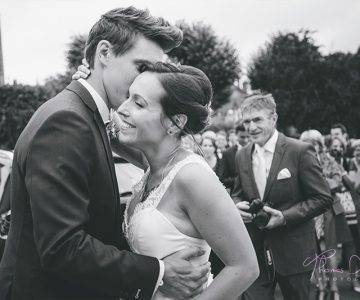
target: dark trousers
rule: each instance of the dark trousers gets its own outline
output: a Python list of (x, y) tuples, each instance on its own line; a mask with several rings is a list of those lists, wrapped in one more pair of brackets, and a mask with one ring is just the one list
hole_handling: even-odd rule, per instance
[(274, 296), (275, 288), (277, 283), (279, 284), (281, 291), (285, 300), (310, 300), (310, 290), (311, 284), (310, 280), (311, 276), (311, 270), (310, 272), (285, 276), (275, 273), (275, 278), (271, 282), (266, 275), (266, 277), (260, 275), (258, 279), (254, 282), (246, 292), (244, 292), (240, 299), (243, 300), (273, 300)]
[(312, 271), (297, 274), (287, 275), (281, 275), (273, 268), (273, 264), (270, 268), (267, 262), (266, 255), (264, 255), (263, 245), (257, 244), (256, 250), (260, 272), (260, 274), (256, 281), (243, 293), (239, 300), (273, 300), (276, 285), (279, 284), (284, 300), (310, 300), (311, 277)]

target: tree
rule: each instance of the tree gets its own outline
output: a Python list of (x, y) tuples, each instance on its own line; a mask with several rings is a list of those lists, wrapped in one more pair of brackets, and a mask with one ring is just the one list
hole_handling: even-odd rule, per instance
[(85, 48), (87, 36), (85, 35), (75, 35), (71, 37), (71, 40), (68, 45), (68, 50), (66, 51), (67, 71), (63, 74), (59, 74), (50, 77), (45, 80), (44, 89), (49, 98), (51, 98), (57, 94), (67, 86), (71, 81), (72, 75), (76, 72), (77, 68), (83, 62), (81, 62), (84, 57)]
[(71, 78), (75, 71), (73, 71), (67, 70), (64, 74), (60, 74), (60, 73), (54, 76), (52, 76), (46, 79), (43, 88), (46, 94), (48, 99), (52, 98), (53, 97), (61, 91), (71, 82)]
[(15, 84), (13, 85), (5, 85), (0, 87), (0, 108), (1, 106), (0, 115), (0, 148), (9, 150), (13, 149), (20, 134), (30, 119), (36, 109), (48, 99), (45, 90), (40, 86), (32, 86)]
[[(205, 72), (212, 83), (214, 90), (214, 95), (213, 108), (217, 108), (227, 102), (230, 95), (229, 88), (240, 76), (240, 64), (237, 52), (230, 42), (217, 36), (211, 26), (200, 23), (196, 23), (191, 26), (182, 21), (177, 24), (183, 30), (184, 36), (183, 43), (177, 48), (172, 50), (169, 54), (170, 58), (182, 64), (190, 65), (198, 68)], [(65, 87), (67, 82), (71, 80), (71, 75), (81, 63), (84, 56), (84, 52), (87, 36), (85, 35), (74, 35), (71, 39), (66, 55), (68, 69), (67, 74), (49, 78), (46, 83), (49, 88), (55, 86), (55, 91), (58, 91)]]
[(358, 53), (355, 55), (351, 54), (337, 53), (326, 56), (322, 55), (312, 36), (312, 32), (303, 30), (297, 33), (278, 33), (272, 36), (269, 42), (254, 57), (249, 68), (249, 76), (253, 88), (272, 93), (277, 102), (279, 118), (279, 129), (293, 125), (302, 131), (309, 128), (319, 129), (322, 133), (327, 133), (332, 124), (338, 122), (344, 123), (353, 134), (360, 134), (360, 126), (354, 121), (360, 117), (360, 110), (355, 111), (354, 107), (359, 107), (359, 77), (360, 73)]
[(87, 37), (84, 33), (83, 35), (78, 34), (80, 35), (75, 35), (71, 37), (71, 41), (68, 45), (69, 49), (66, 51), (66, 55), (67, 65), (69, 70), (76, 70), (79, 65), (81, 65), (81, 61), (85, 56), (85, 48)]
[(186, 24), (183, 20), (176, 24), (182, 29), (184, 37), (182, 44), (168, 53), (171, 58), (182, 64), (194, 66), (202, 70), (209, 78), (213, 86), (214, 94), (213, 108), (219, 107), (228, 101), (230, 87), (235, 81), (239, 79), (241, 69), (238, 55), (236, 49), (232, 46), (230, 42), (223, 38), (217, 36), (212, 27), (201, 22), (195, 23), (191, 25)]

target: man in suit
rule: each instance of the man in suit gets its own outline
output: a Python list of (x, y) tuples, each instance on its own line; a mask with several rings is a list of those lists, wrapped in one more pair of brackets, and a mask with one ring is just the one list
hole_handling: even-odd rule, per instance
[(236, 174), (235, 165), (235, 156), (236, 152), (247, 144), (249, 140), (249, 136), (242, 124), (240, 124), (235, 128), (235, 132), (237, 139), (237, 143), (228, 149), (223, 152), (223, 156), (219, 164), (218, 175), (220, 180), (228, 190), (228, 191), (232, 191)]
[[(256, 251), (260, 269), (260, 276), (250, 288), (242, 295), (242, 299), (260, 299), (264, 300), (273, 299), (275, 286), (278, 282), (285, 299), (309, 299), (310, 278), (314, 267), (314, 263), (306, 263), (312, 260), (317, 252), (317, 246), (313, 218), (322, 213), (331, 206), (332, 200), (328, 186), (322, 174), (321, 168), (315, 154), (315, 150), (311, 145), (285, 136), (276, 130), (277, 115), (275, 102), (272, 95), (256, 94), (245, 99), (241, 106), (243, 124), (249, 134), (251, 143), (239, 151), (236, 156), (237, 175), (233, 193), (233, 197), (243, 218), (253, 242)], [(261, 199), (261, 203), (265, 204), (264, 209), (270, 218), (265, 228), (256, 222), (257, 218), (249, 211), (249, 205), (255, 199)]]
[(102, 298), (150, 299), (158, 286), (178, 299), (197, 295), (207, 279), (208, 265), (193, 269), (186, 258), (202, 253), (197, 249), (177, 253), (161, 261), (155, 258), (142, 256), (126, 251), (121, 231), (122, 217), (112, 154), (105, 126), (111, 108), (115, 109), (126, 99), (129, 86), (146, 63), (161, 60), (164, 52), (180, 44), (182, 37), (181, 31), (163, 20), (152, 17), (148, 12), (129, 7), (124, 9), (115, 9), (103, 15), (90, 31), (86, 48), (86, 57), (93, 72), (87, 80), (74, 81), (54, 98), (48, 101), (38, 109), (20, 136), (16, 145), (11, 176), (11, 201), (12, 219), (5, 252), (0, 267), (0, 299), (97, 299)]

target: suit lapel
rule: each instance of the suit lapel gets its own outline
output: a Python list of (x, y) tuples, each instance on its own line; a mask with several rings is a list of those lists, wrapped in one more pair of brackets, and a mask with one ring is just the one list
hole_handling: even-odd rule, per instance
[(116, 180), (116, 176), (113, 157), (112, 152), (107, 134), (105, 128), (103, 121), (98, 111), (97, 111), (95, 112), (94, 113), (94, 119), (97, 126), (101, 135), (102, 141), (106, 154), (107, 161), (111, 174), (112, 181), (114, 189), (114, 195), (115, 199), (119, 199), (117, 182)]
[(93, 117), (96, 124), (98, 128), (105, 151), (108, 165), (111, 175), (113, 185), (114, 193), (114, 198), (119, 199), (118, 185), (117, 184), (114, 163), (113, 157), (108, 138), (103, 121), (101, 117), (95, 102), (91, 95), (85, 87), (79, 82), (74, 80), (68, 85), (66, 89), (70, 90), (77, 94), (88, 108), (93, 112)]
[(284, 134), (279, 133), (278, 141), (277, 141), (273, 158), (266, 185), (264, 194), (263, 201), (266, 201), (266, 199), (273, 184), (276, 179), (276, 175), (278, 172), (280, 165), (284, 152), (286, 143)]

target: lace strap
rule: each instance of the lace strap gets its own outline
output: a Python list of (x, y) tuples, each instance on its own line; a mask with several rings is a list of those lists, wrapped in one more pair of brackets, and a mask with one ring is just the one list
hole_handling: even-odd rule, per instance
[(162, 198), (175, 177), (180, 170), (181, 169), (185, 166), (192, 163), (196, 163), (200, 164), (210, 171), (213, 172), (213, 171), (206, 161), (203, 158), (196, 154), (191, 154), (184, 159), (175, 164), (174, 166), (160, 184), (160, 186), (159, 186), (156, 194), (156, 198), (154, 202), (154, 205), (156, 208)]

